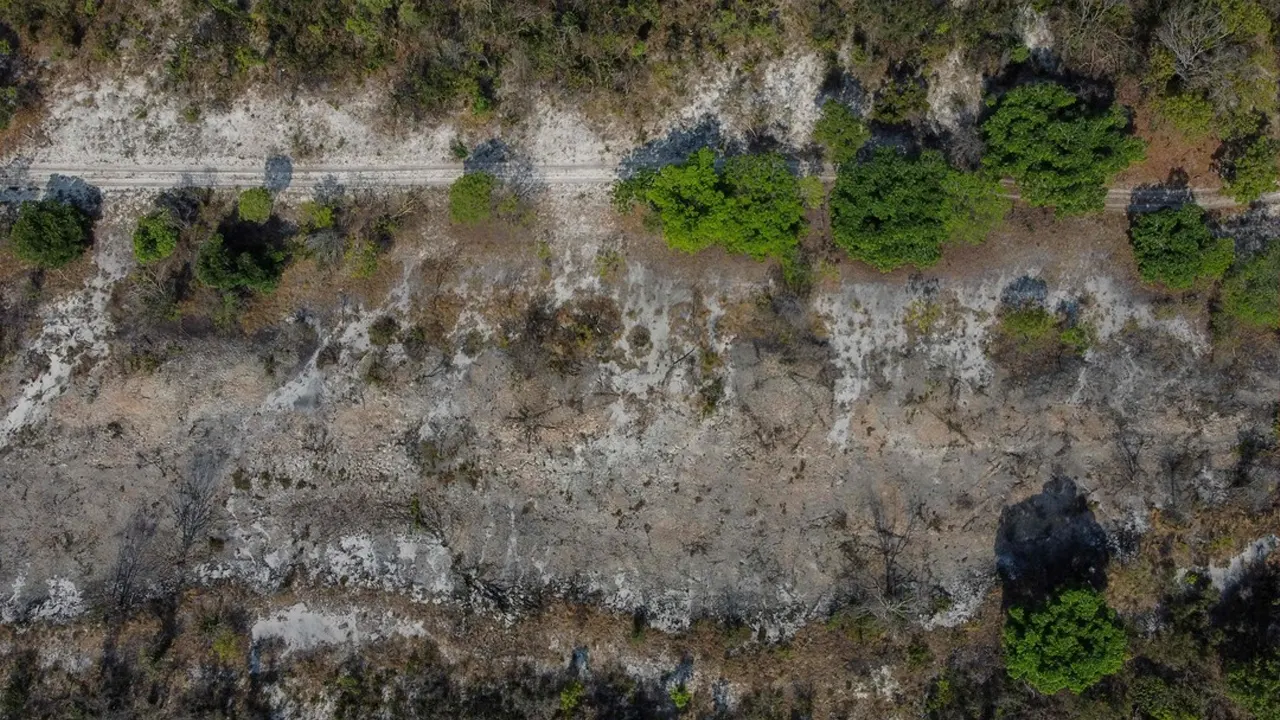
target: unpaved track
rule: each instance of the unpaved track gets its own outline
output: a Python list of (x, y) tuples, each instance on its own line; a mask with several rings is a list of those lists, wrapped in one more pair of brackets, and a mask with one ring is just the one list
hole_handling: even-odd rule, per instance
[[(217, 167), (199, 164), (177, 165), (104, 164), (62, 165), (36, 163), (10, 165), (5, 183), (11, 187), (44, 187), (53, 176), (72, 176), (101, 189), (130, 190), (149, 190), (188, 186), (211, 187), (250, 187), (262, 185), (266, 179), (263, 165), (248, 165)], [(294, 165), (287, 177), (287, 189), (296, 192), (339, 186), (346, 188), (411, 187), (448, 186), (464, 173), (463, 163), (442, 164), (330, 165)], [(618, 165), (590, 164), (496, 166), (491, 170), (500, 176), (517, 176), (523, 181), (551, 185), (607, 185), (618, 179)], [(1105, 207), (1111, 211), (1142, 210), (1167, 206), (1178, 191), (1147, 187), (1118, 186), (1109, 189)], [(1226, 209), (1240, 206), (1236, 201), (1221, 194), (1218, 188), (1187, 188), (1201, 208)], [(1280, 191), (1263, 195), (1260, 202), (1267, 205), (1280, 204)], [(1010, 199), (1020, 199), (1015, 186), (1006, 182)], [(827, 173), (820, 176), (825, 180), (835, 180), (835, 175)]]

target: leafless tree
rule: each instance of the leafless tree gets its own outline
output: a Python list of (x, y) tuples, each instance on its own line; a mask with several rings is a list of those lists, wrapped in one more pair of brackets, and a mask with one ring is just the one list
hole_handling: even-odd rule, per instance
[(155, 520), (140, 509), (134, 513), (123, 532), (117, 556), (107, 588), (107, 597), (110, 611), (119, 614), (127, 613), (143, 596), (142, 582), (149, 571), (149, 547), (156, 530)]
[(1183, 0), (1165, 11), (1155, 37), (1173, 56), (1175, 73), (1191, 86), (1205, 86), (1213, 76), (1214, 55), (1231, 35), (1230, 29), (1223, 16), (1222, 8), (1216, 3), (1203, 0)]
[(216, 507), (214, 503), (217, 487), (217, 473), (221, 465), (220, 458), (214, 455), (200, 454), (193, 461), (190, 471), (186, 473), (167, 503), (173, 516), (178, 532), (178, 544), (175, 562), (180, 565), (185, 562), (192, 547), (205, 534), (213, 520)]
[(1131, 0), (1076, 0), (1064, 4), (1057, 10), (1055, 28), (1062, 39), (1062, 51), (1072, 65), (1090, 74), (1102, 75), (1114, 72), (1124, 66), (1132, 51), (1132, 43), (1126, 30), (1132, 18)]
[(897, 507), (887, 507), (880, 494), (870, 493), (867, 505), (871, 523), (847, 547), (855, 568), (854, 581), (857, 592), (866, 610), (882, 620), (903, 620), (912, 617), (920, 607), (923, 571), (920, 566), (917, 544), (918, 534), (923, 516), (923, 504), (918, 501), (903, 502)]

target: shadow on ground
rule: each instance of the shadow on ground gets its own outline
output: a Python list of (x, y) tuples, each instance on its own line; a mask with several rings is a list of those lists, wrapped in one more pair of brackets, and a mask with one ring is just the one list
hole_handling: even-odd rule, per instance
[(1058, 476), (1046, 483), (1041, 493), (1003, 510), (995, 543), (997, 569), (1004, 587), (1005, 605), (1038, 602), (1064, 586), (1087, 586), (1101, 590), (1105, 585), (1105, 568), (1110, 557), (1106, 536), (1072, 478)]

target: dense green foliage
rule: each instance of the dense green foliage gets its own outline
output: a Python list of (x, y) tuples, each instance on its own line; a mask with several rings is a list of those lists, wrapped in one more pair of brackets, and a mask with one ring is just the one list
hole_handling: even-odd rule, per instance
[(1135, 678), (1131, 686), (1134, 705), (1149, 720), (1201, 720), (1205, 715), (1206, 699), (1200, 690), (1183, 682), (1171, 682), (1158, 675), (1146, 675)]
[(167, 258), (174, 252), (178, 244), (180, 228), (172, 212), (166, 209), (160, 209), (140, 218), (132, 238), (135, 257), (141, 263), (146, 264)]
[(1277, 154), (1280, 150), (1280, 144), (1270, 138), (1258, 137), (1245, 143), (1227, 155), (1224, 192), (1242, 204), (1257, 201), (1264, 193), (1274, 191), (1280, 170), (1277, 165)]
[(1150, 283), (1159, 283), (1176, 290), (1190, 289), (1198, 280), (1219, 280), (1234, 261), (1234, 242), (1229, 238), (1214, 238), (1206, 224), (1204, 211), (1198, 205), (1188, 204), (1176, 209), (1164, 209), (1135, 216), (1130, 229), (1130, 239), (1143, 281)]
[(273, 209), (274, 201), (269, 191), (265, 188), (252, 188), (242, 192), (239, 197), (238, 204), (238, 216), (242, 221), (260, 224), (266, 223), (270, 219)]
[(828, 100), (823, 104), (821, 115), (814, 128), (814, 140), (824, 147), (827, 159), (838, 166), (851, 162), (855, 159), (857, 153), (870, 138), (870, 132), (860, 118), (846, 105), (835, 100)]
[(1228, 693), (1232, 700), (1250, 712), (1256, 720), (1280, 720), (1280, 653), (1271, 656), (1255, 657), (1250, 661), (1237, 664), (1228, 671)]
[(493, 196), (497, 183), (495, 176), (486, 172), (468, 172), (463, 175), (449, 187), (449, 212), (453, 222), (463, 224), (474, 224), (488, 220), (492, 216)]
[(1274, 242), (1267, 252), (1244, 263), (1231, 272), (1222, 286), (1222, 310), (1230, 317), (1249, 326), (1272, 328), (1280, 327), (1280, 243)]
[(1145, 155), (1142, 141), (1125, 134), (1128, 121), (1122, 107), (1114, 106), (1102, 113), (1093, 111), (1076, 96), (1060, 85), (1052, 83), (1038, 83), (1015, 88), (995, 102), (995, 110), (981, 127), (988, 147), (982, 163), (992, 171), (1016, 179), (1024, 200), (1032, 205), (1054, 207), (1060, 215), (1102, 211), (1106, 196), (1106, 185), (1113, 175)]
[(46, 268), (57, 268), (65, 265), (81, 256), (90, 242), (91, 219), (80, 209), (70, 204), (56, 200), (24, 201), (19, 209), (18, 216), (10, 232), (10, 241), (15, 254), (25, 261)]
[(939, 260), (943, 243), (959, 240), (981, 241), (989, 230), (1003, 218), (1006, 205), (998, 196), (995, 183), (952, 169), (938, 152), (926, 151), (913, 159), (890, 147), (879, 147), (865, 163), (842, 165), (830, 200), (834, 242), (855, 257), (885, 272), (908, 264), (927, 268)]
[(695, 252), (715, 245), (759, 259), (770, 257), (789, 258), (795, 250), (799, 235), (804, 226), (804, 208), (798, 181), (783, 157), (775, 153), (736, 156), (725, 161), (723, 170), (717, 170), (713, 151), (704, 148), (692, 154), (685, 163), (664, 167), (650, 177), (642, 196), (660, 217), (664, 238), (671, 247), (687, 252)]
[(1012, 678), (1025, 680), (1042, 693), (1051, 694), (1067, 689), (1079, 693), (1122, 668), (1126, 659), (1126, 637), (1113, 612), (1099, 593), (1085, 589), (1065, 590), (1040, 608), (1014, 606), (1009, 609), (1003, 636), (1006, 667)]
[(231, 244), (220, 234), (213, 234), (200, 249), (195, 268), (196, 277), (205, 285), (223, 291), (249, 291), (267, 293), (273, 292), (286, 265), (287, 256), (284, 251), (261, 242)]

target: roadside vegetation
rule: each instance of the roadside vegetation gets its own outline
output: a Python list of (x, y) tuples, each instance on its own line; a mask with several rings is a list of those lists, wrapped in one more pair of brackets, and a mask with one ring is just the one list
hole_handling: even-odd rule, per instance
[(21, 204), (15, 221), (10, 232), (9, 241), (14, 253), (23, 260), (41, 268), (56, 269), (68, 264), (81, 256), (89, 246), (91, 238), (92, 219), (84, 211), (69, 203), (54, 199), (28, 201)]

